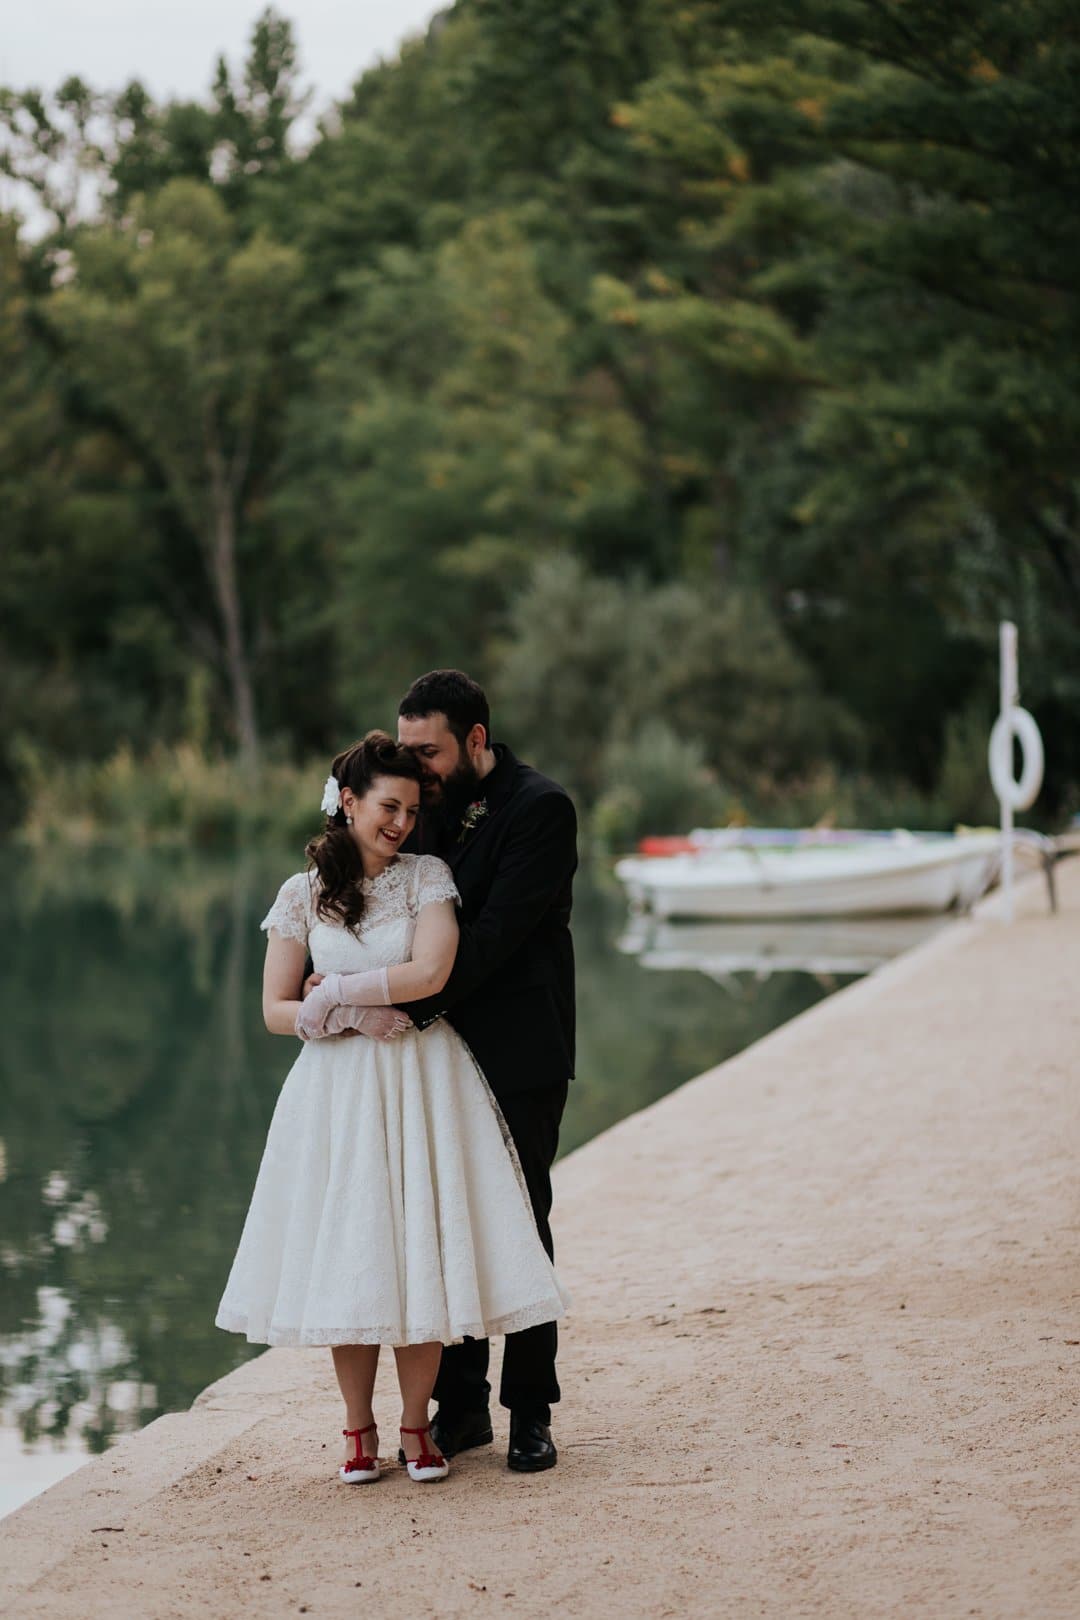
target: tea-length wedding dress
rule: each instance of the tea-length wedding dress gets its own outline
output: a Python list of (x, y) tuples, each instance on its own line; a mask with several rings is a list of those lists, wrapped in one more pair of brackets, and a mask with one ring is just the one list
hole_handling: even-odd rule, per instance
[[(412, 1031), (385, 1042), (361, 1036), (316, 1039), (303, 1045), (279, 1095), (238, 1250), (216, 1319), (217, 1326), (270, 1345), (408, 1344), (512, 1332), (561, 1317), (568, 1299), (540, 1242), (515, 1150), (489, 1087), (465, 1043), (443, 1019), (421, 1032)], [(435, 856), (402, 854), (364, 887), (366, 903), (358, 935), (315, 914), (317, 874), (299, 873), (286, 880), (261, 927), (307, 944), (316, 971), (349, 973), (408, 961), (419, 910), (427, 903), (457, 897), (450, 869)]]

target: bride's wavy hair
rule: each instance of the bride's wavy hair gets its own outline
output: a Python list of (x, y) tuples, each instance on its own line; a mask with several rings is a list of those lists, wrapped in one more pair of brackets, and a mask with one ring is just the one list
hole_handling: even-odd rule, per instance
[[(327, 921), (341, 921), (356, 933), (364, 910), (363, 880), (364, 874), (360, 852), (347, 827), (344, 809), (340, 809), (327, 817), (325, 830), (308, 842), (305, 852), (310, 865), (318, 872), (320, 886), (315, 911)], [(363, 798), (378, 777), (394, 777), (422, 784), (422, 769), (415, 756), (382, 730), (373, 730), (335, 757), (331, 768), (341, 793), (348, 787), (357, 798)]]

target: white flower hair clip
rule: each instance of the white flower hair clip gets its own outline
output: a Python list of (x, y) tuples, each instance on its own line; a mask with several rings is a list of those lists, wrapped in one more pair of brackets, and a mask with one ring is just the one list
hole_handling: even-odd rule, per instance
[(336, 815), (341, 805), (341, 796), (339, 784), (335, 776), (331, 773), (328, 777), (323, 790), (323, 794), (320, 809), (329, 817)]

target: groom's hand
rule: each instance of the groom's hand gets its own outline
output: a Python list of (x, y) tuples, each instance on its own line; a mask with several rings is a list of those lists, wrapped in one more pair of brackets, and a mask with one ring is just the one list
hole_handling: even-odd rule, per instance
[(339, 1006), (330, 1009), (325, 1018), (325, 1025), (322, 1032), (323, 1036), (350, 1037), (360, 1034), (383, 1042), (392, 1040), (412, 1027), (409, 1019), (396, 1008), (363, 1008), (348, 1006)]
[[(362, 1009), (364, 1016), (362, 1029), (357, 1032), (378, 1040), (391, 1040), (403, 1033), (411, 1027), (411, 1020), (396, 1007), (372, 1007)], [(356, 1012), (361, 1009), (351, 1009)]]

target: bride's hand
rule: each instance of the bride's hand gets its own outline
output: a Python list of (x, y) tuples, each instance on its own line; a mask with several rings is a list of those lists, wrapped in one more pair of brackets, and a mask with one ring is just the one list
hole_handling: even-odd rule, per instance
[(314, 972), (304, 980), (301, 995), (301, 1000), (306, 1000), (313, 990), (323, 981), (324, 974)]

